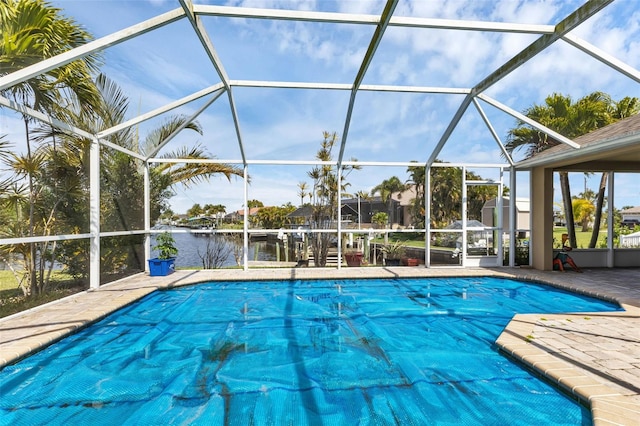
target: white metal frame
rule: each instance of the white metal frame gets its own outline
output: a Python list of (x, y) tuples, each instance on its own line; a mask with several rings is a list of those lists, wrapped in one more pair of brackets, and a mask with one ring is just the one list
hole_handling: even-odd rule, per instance
[[(253, 164), (316, 165), (322, 162), (296, 161), (260, 161), (249, 158), (244, 145), (232, 87), (289, 88), (325, 90), (347, 90), (351, 92), (337, 161), (332, 163), (339, 172), (341, 166), (353, 163), (343, 160), (355, 98), (360, 91), (455, 94), (465, 96), (435, 148), (425, 161), (425, 215), (429, 218), (430, 208), (429, 203), (430, 169), (437, 166), (436, 159), (469, 106), (473, 103), (505, 157), (507, 164), (496, 165), (502, 170), (509, 167), (512, 192), (510, 199), (511, 215), (510, 243), (514, 245), (516, 167), (479, 104), (480, 100), (554, 137), (561, 142), (578, 149), (578, 145), (528, 118), (484, 93), (487, 89), (560, 39), (635, 81), (640, 82), (639, 71), (573, 35), (571, 31), (610, 4), (614, 0), (590, 0), (555, 25), (536, 25), (513, 23), (434, 19), (393, 16), (398, 0), (388, 0), (381, 15), (369, 15), (273, 9), (261, 9), (193, 4), (191, 0), (178, 0), (180, 7), (10, 74), (0, 77), (0, 90), (6, 89), (53, 69), (183, 19), (187, 19), (220, 78), (221, 82), (93, 135), (0, 96), (0, 105), (14, 110), (68, 131), (91, 139), (90, 234), (7, 239), (0, 239), (0, 245), (26, 242), (89, 238), (91, 250), (91, 288), (99, 287), (99, 258), (101, 237), (137, 233), (151, 234), (148, 205), (149, 201), (149, 164), (156, 162), (176, 162), (185, 163), (194, 160), (154, 158), (158, 151), (142, 155), (111, 143), (106, 138), (111, 134), (207, 96), (211, 97), (191, 118), (195, 118), (226, 92), (241, 159), (211, 159), (202, 162), (237, 164), (243, 165), (244, 179), (245, 217), (249, 217), (247, 203), (249, 166)], [(202, 22), (202, 16), (239, 17), (250, 19), (285, 20), (375, 26), (375, 30), (353, 83), (349, 84), (234, 80), (229, 77)], [(423, 87), (392, 85), (361, 85), (367, 70), (388, 27), (447, 29), (463, 31), (488, 31), (540, 35), (535, 41), (471, 88)], [(145, 190), (145, 229), (112, 233), (100, 232), (100, 209), (99, 164), (100, 150), (106, 148), (121, 151), (144, 162)], [(359, 165), (386, 166), (416, 166), (413, 162), (382, 162), (358, 162)], [(425, 260), (428, 267), (430, 248), (429, 237), (431, 230), (427, 220), (425, 228)], [(248, 243), (249, 228), (245, 220), (244, 235), (244, 268), (247, 269)], [(511, 246), (509, 264), (514, 266), (514, 250)], [(145, 252), (149, 257), (148, 237)], [(475, 164), (462, 166), (484, 167)], [(338, 224), (338, 234), (343, 231)]]

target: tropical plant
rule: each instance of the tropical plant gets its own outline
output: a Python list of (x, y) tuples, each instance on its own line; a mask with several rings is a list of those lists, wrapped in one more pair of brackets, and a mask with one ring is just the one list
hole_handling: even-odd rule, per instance
[(387, 213), (383, 212), (376, 212), (376, 213), (372, 215), (371, 222), (380, 227), (384, 227), (388, 222), (388, 217)]
[[(41, 0), (3, 0), (0, 4), (0, 26), (2, 33), (0, 40), (0, 76), (9, 74), (89, 42), (93, 37), (73, 20), (60, 14), (60, 10)], [(89, 54), (80, 59), (47, 71), (1, 91), (0, 94), (12, 99), (21, 104), (54, 117), (59, 117), (67, 106), (73, 102), (86, 112), (93, 110), (98, 100), (97, 92), (91, 78), (92, 72), (97, 69), (99, 58), (96, 54)], [(35, 175), (44, 160), (42, 153), (34, 153), (31, 144), (30, 126), (31, 118), (23, 113), (26, 142), (26, 154), (22, 156), (15, 156), (16, 165), (24, 171), (29, 193), (28, 236), (35, 236), (37, 222), (54, 218), (51, 214), (38, 217), (37, 207), (44, 193)], [(45, 290), (43, 263), (48, 249), (40, 243), (30, 243), (28, 253), (24, 259), (30, 282), (30, 294), (39, 294)]]
[(367, 200), (371, 199), (371, 197), (370, 193), (364, 190), (360, 190), (353, 194), (356, 197), (361, 199), (362, 200)]
[[(143, 229), (144, 225), (144, 166), (143, 162), (117, 150), (105, 148), (101, 152), (101, 228), (110, 231)], [(151, 221), (155, 222), (166, 207), (166, 200), (173, 194), (172, 188), (179, 184), (187, 186), (207, 179), (216, 174), (224, 174), (227, 178), (244, 175), (241, 168), (224, 164), (217, 164), (189, 162), (185, 164), (173, 163), (154, 163), (149, 166), (151, 205)], [(88, 211), (88, 151), (91, 141), (69, 133), (43, 126), (38, 129), (39, 139), (43, 141), (53, 139), (57, 141), (56, 150), (57, 162), (69, 169), (69, 175), (78, 175), (81, 179), (83, 190), (76, 198), (78, 202), (68, 204), (72, 209), (64, 213), (75, 222), (77, 229), (86, 231)], [(94, 134), (124, 122), (128, 114), (129, 101), (119, 87), (104, 75), (99, 75), (95, 82), (102, 101), (94, 114), (89, 115), (76, 108), (67, 108), (65, 120)], [(168, 117), (159, 127), (152, 130), (141, 139), (138, 129), (128, 128), (111, 134), (108, 138), (110, 142), (142, 155), (152, 155), (163, 145), (168, 137), (182, 128), (202, 134), (199, 124), (181, 116)], [(102, 240), (101, 261), (102, 272), (109, 273), (125, 270), (139, 270), (143, 268), (143, 235), (134, 235)], [(86, 275), (88, 260), (88, 245), (77, 242), (65, 242), (63, 255), (61, 259), (74, 274)], [(162, 157), (188, 159), (212, 158), (200, 145), (192, 147), (183, 147)]]
[(276, 206), (270, 207), (262, 207), (256, 214), (256, 219), (261, 227), (267, 229), (278, 229), (284, 227), (290, 223), (288, 215), (296, 209), (290, 205), (277, 207)]
[(417, 228), (425, 228), (425, 192), (424, 188), (426, 167), (423, 165), (421, 166), (408, 166), (407, 171), (409, 178), (407, 181), (407, 185), (413, 186), (415, 190), (415, 197), (411, 203), (411, 221), (413, 226)]
[(405, 248), (402, 241), (398, 240), (384, 244), (381, 248), (387, 259), (400, 259), (404, 256), (405, 252)]
[[(432, 227), (437, 228), (445, 227), (462, 218), (462, 169), (458, 167), (432, 167), (431, 172), (431, 209), (430, 222)], [(498, 196), (497, 186), (493, 185), (469, 186), (467, 192), (467, 219), (481, 220), (482, 208), (487, 201)], [(473, 172), (466, 171), (466, 180), (487, 180)]]
[(247, 201), (247, 205), (249, 209), (255, 208), (259, 208), (264, 207), (264, 205), (262, 201), (257, 200), (253, 199), (254, 200), (249, 200)]
[(205, 214), (211, 216), (217, 216), (217, 215), (226, 213), (226, 206), (219, 204), (214, 205), (210, 204), (204, 204), (203, 209)]
[(407, 186), (401, 182), (399, 178), (393, 175), (391, 178), (385, 180), (371, 190), (371, 194), (374, 195), (379, 193), (381, 197), (382, 202), (387, 204), (388, 212), (388, 220), (390, 220), (394, 217), (392, 204), (393, 198), (393, 193), (399, 193), (405, 190)]
[[(639, 112), (640, 104), (638, 98), (626, 97), (617, 102), (613, 101), (610, 96), (602, 92), (593, 92), (575, 102), (568, 96), (555, 93), (546, 97), (544, 105), (534, 105), (526, 109), (524, 113), (527, 117), (569, 138), (577, 137)], [(560, 142), (545, 133), (535, 129), (520, 120), (516, 127), (509, 130), (506, 146), (507, 152), (511, 154), (521, 149), (525, 149), (525, 157), (529, 158), (550, 147), (558, 145)], [(569, 243), (573, 248), (577, 245), (572, 200), (569, 183), (568, 171), (560, 171), (559, 175), (565, 215), (567, 219), (567, 229), (569, 236)], [(599, 232), (604, 202), (604, 194), (608, 175), (603, 173), (599, 187), (596, 203), (596, 208), (593, 232), (589, 247), (595, 247)]]
[[(338, 193), (343, 193), (349, 185), (346, 181), (346, 177), (354, 170), (361, 168), (354, 165), (341, 165), (341, 185), (338, 189), (338, 178), (336, 166), (329, 164), (323, 164), (314, 167), (307, 175), (313, 180), (313, 192), (315, 196), (315, 201), (312, 206), (311, 229), (328, 229), (337, 221)], [(311, 242), (315, 266), (321, 267), (326, 265), (328, 251), (332, 236), (328, 233), (312, 233)], [(320, 149), (316, 154), (316, 159), (325, 162), (333, 161), (332, 151), (338, 139), (337, 134), (324, 131)]]
[(205, 211), (202, 206), (198, 203), (194, 203), (193, 206), (186, 211), (186, 215), (189, 217), (196, 217), (202, 215)]
[(156, 236), (156, 244), (152, 249), (158, 251), (158, 259), (168, 259), (176, 257), (178, 253), (178, 249), (175, 245), (175, 240), (172, 235), (168, 232), (164, 232)]
[(595, 211), (595, 207), (593, 203), (587, 199), (582, 198), (572, 199), (572, 206), (574, 217), (574, 222), (580, 223), (582, 226), (582, 232), (587, 232), (592, 218)]

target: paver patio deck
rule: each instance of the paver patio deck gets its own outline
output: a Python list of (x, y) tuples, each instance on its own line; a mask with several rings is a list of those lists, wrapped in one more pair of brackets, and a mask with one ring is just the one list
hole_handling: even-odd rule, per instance
[(362, 278), (404, 277), (501, 276), (542, 282), (618, 302), (625, 308), (624, 312), (542, 315), (538, 314), (516, 315), (496, 342), (503, 351), (522, 362), (586, 404), (590, 405), (595, 425), (640, 425), (640, 269), (587, 269), (581, 274), (570, 272), (546, 272), (529, 269), (484, 269), (398, 267), (394, 268), (303, 268), (232, 270), (179, 271), (166, 277), (151, 277), (140, 274), (27, 311), (0, 320), (0, 368), (22, 358), (140, 298), (158, 289), (209, 281), (228, 280)]

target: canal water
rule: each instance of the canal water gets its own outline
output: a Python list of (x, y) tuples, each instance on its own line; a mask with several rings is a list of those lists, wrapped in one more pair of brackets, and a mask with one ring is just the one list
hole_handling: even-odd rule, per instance
[[(185, 233), (181, 232), (172, 234), (175, 240), (175, 244), (178, 250), (178, 254), (175, 263), (177, 268), (198, 267), (202, 268), (204, 266), (202, 257), (206, 257), (208, 251), (219, 251), (222, 253), (227, 253), (225, 261), (224, 259), (218, 267), (228, 267), (237, 265), (236, 259), (234, 255), (234, 249), (239, 247), (238, 254), (242, 257), (241, 243), (237, 244), (220, 234), (192, 233)], [(249, 261), (276, 261), (278, 258), (276, 250), (280, 249), (280, 260), (285, 262), (286, 258), (284, 250), (283, 244), (262, 240), (260, 241), (250, 241), (248, 257)], [(295, 261), (294, 254), (290, 252), (288, 260)], [(155, 246), (155, 238), (152, 238), (151, 246)], [(156, 256), (158, 252), (152, 251), (152, 257)]]

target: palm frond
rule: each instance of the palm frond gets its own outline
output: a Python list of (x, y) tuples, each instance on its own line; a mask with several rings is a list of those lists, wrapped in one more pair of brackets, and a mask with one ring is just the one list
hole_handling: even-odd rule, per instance
[(202, 135), (202, 127), (195, 121), (189, 121), (189, 118), (185, 116), (173, 116), (168, 119), (159, 127), (150, 132), (139, 147), (139, 152), (145, 155), (149, 155), (164, 143), (166, 139), (176, 131), (181, 128), (192, 130)]
[[(202, 182), (208, 181), (215, 174), (223, 174), (229, 181), (233, 175), (241, 177), (245, 174), (242, 167), (227, 164), (211, 163), (206, 163), (160, 163), (154, 167), (155, 172), (170, 175), (171, 185), (181, 184), (187, 187)], [(211, 159), (216, 157), (209, 156), (202, 146), (198, 144), (192, 147), (182, 147), (175, 151), (163, 155), (162, 158), (193, 159)]]

